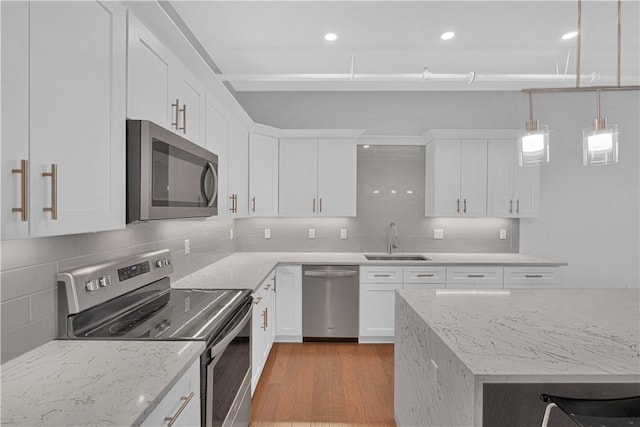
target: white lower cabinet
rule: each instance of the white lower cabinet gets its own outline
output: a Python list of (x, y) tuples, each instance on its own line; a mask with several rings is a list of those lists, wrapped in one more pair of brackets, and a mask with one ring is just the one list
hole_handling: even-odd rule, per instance
[(523, 289), (546, 288), (559, 288), (559, 283), (557, 273), (557, 268), (553, 267), (504, 267), (504, 289)]
[(142, 423), (141, 426), (146, 427), (153, 427), (173, 425), (174, 426), (201, 426), (200, 365), (200, 361), (198, 358), (188, 369), (178, 381)]
[(252, 376), (251, 383), (251, 392), (253, 393), (259, 381), (263, 369), (275, 338), (275, 272), (273, 270), (254, 293), (254, 302), (252, 314), (251, 351)]
[(276, 271), (276, 341), (283, 342), (302, 342), (302, 278), (301, 265), (294, 265), (292, 266), (277, 266)]
[(480, 288), (484, 289), (503, 288), (503, 267), (469, 266), (471, 267), (447, 267), (446, 272), (446, 288), (451, 289), (475, 289)]
[(359, 338), (360, 341), (392, 341), (395, 334), (395, 291), (402, 288), (402, 283), (360, 283)]

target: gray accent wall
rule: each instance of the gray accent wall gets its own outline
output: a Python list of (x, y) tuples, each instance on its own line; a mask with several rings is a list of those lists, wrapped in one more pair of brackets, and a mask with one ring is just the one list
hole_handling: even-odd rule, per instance
[[(100, 261), (151, 250), (169, 248), (172, 253), (174, 270), (173, 281), (226, 256), (236, 251), (236, 240), (230, 240), (228, 231), (235, 226), (232, 220), (176, 220), (128, 225), (125, 229), (85, 234), (5, 241), (1, 242), (0, 304), (1, 320), (0, 332), (1, 348), (0, 359), (2, 363), (56, 338), (57, 291), (56, 273)], [(190, 255), (184, 255), (184, 239), (190, 239)]]
[[(384, 145), (385, 138), (378, 140), (381, 145), (372, 145), (368, 148), (358, 147), (357, 218), (253, 218), (237, 220), (239, 240), (238, 245), (240, 251), (302, 251), (386, 252), (387, 248), (389, 224), (394, 221), (397, 225), (399, 246), (396, 252), (519, 252), (518, 219), (482, 218), (424, 218), (425, 182), (425, 147), (417, 145)], [(444, 240), (433, 240), (433, 228), (444, 229)], [(499, 229), (507, 229), (507, 240), (499, 240)], [(264, 228), (271, 228), (271, 239), (264, 239)], [(315, 229), (316, 239), (309, 239), (307, 231), (311, 228)], [(344, 240), (340, 238), (340, 229), (347, 229), (348, 238)]]

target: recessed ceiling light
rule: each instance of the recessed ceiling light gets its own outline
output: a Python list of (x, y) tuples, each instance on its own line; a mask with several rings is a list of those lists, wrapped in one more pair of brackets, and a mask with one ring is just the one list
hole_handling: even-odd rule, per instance
[(371, 146), (369, 145), (363, 145), (364, 150), (365, 149), (367, 149)]
[(336, 41), (338, 37), (335, 33), (328, 33), (323, 37), (328, 41)]
[(563, 40), (567, 40), (572, 39), (576, 37), (578, 33), (576, 31), (572, 31), (565, 34), (561, 37)]
[(448, 40), (452, 39), (455, 35), (455, 33), (453, 32), (446, 32), (442, 34), (441, 37), (442, 40)]

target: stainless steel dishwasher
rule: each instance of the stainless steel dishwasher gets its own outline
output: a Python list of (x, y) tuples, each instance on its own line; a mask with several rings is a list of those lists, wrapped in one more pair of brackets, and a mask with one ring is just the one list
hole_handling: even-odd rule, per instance
[(359, 267), (352, 265), (303, 265), (302, 294), (302, 332), (304, 341), (357, 341), (358, 336), (359, 308)]

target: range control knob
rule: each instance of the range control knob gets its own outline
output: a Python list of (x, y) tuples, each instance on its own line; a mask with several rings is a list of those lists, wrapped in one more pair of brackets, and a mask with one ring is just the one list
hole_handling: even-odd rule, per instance
[(99, 285), (98, 280), (94, 279), (95, 280), (91, 280), (86, 283), (85, 287), (88, 292), (92, 292), (98, 290), (100, 287), (100, 283)]
[(161, 268), (165, 266), (163, 265), (165, 265), (163, 260), (161, 259), (159, 260), (157, 260), (155, 264), (158, 268)]
[(99, 279), (99, 285), (103, 287), (106, 287), (111, 286), (112, 282), (111, 281), (111, 277), (109, 276), (104, 276)]
[(164, 262), (165, 266), (167, 266), (171, 264), (171, 262), (170, 258), (164, 258)]

